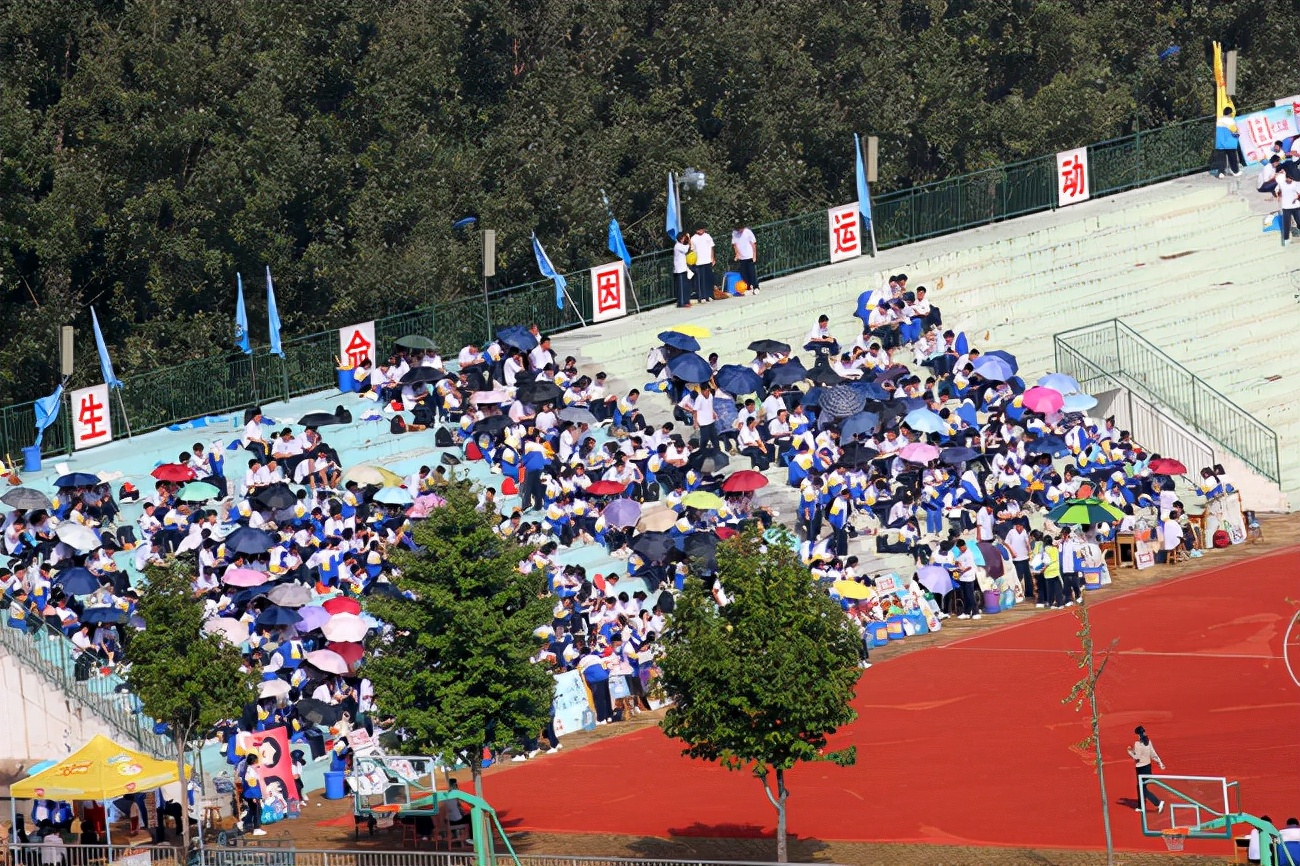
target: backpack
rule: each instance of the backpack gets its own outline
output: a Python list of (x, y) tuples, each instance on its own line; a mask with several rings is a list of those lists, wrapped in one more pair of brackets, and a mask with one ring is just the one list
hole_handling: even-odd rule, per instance
[(390, 433), (395, 434), (399, 434), (407, 432), (407, 426), (402, 415), (395, 415), (390, 421)]
[(1226, 548), (1231, 545), (1231, 540), (1228, 533), (1225, 529), (1218, 529), (1213, 533), (1212, 540), (1213, 547), (1217, 549)]
[(451, 447), (453, 444), (453, 439), (450, 430), (440, 427), (435, 431), (435, 447)]

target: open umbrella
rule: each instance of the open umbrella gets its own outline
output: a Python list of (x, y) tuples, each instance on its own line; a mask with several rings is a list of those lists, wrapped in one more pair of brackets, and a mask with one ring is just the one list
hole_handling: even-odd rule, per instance
[(258, 695), (259, 699), (267, 699), (284, 697), (288, 695), (291, 690), (290, 684), (286, 681), (277, 677), (277, 678), (263, 681), (258, 684)]
[(295, 625), (302, 621), (299, 615), (295, 610), (274, 605), (267, 608), (256, 617), (256, 625), (266, 627), (281, 627)]
[(686, 352), (670, 359), (667, 364), (667, 368), (670, 375), (682, 381), (692, 383), (705, 383), (713, 376), (713, 370), (705, 359), (696, 354)]
[(967, 462), (981, 455), (979, 451), (966, 447), (950, 447), (943, 450), (940, 455), (941, 462), (948, 465), (955, 465)]
[(472, 429), (472, 433), (477, 436), (482, 435), (494, 436), (502, 431), (511, 425), (511, 419), (506, 415), (490, 415), (481, 419), (475, 423)]
[(400, 385), (432, 384), (449, 377), (445, 372), (432, 367), (419, 366), (409, 369), (399, 380)]
[(875, 449), (865, 444), (857, 442), (850, 442), (842, 447), (842, 453), (838, 464), (843, 466), (850, 467), (869, 462), (877, 457), (879, 452)]
[(873, 434), (880, 424), (880, 416), (872, 412), (858, 412), (845, 420), (840, 427), (840, 435), (842, 443), (861, 435)]
[(185, 502), (203, 502), (220, 497), (220, 491), (215, 485), (200, 481), (194, 481), (185, 485), (177, 494), (178, 501)]
[(676, 523), (677, 517), (676, 513), (660, 506), (658, 509), (647, 514), (643, 514), (636, 524), (637, 531), (642, 533), (661, 532), (669, 529)]
[(863, 409), (867, 398), (856, 390), (846, 385), (841, 384), (825, 389), (819, 399), (820, 407), (836, 417), (847, 417), (859, 412)]
[(946, 422), (934, 411), (927, 409), (915, 409), (908, 412), (902, 422), (914, 431), (928, 433), (940, 433), (945, 431), (947, 427)]
[(692, 559), (703, 560), (702, 570), (708, 572), (716, 571), (716, 551), (720, 538), (712, 532), (695, 532), (686, 537), (683, 544), (683, 551)]
[(321, 606), (309, 605), (297, 609), (301, 619), (296, 628), (301, 635), (318, 629), (328, 621), (331, 614)]
[(370, 629), (359, 615), (347, 613), (334, 614), (321, 630), (329, 641), (354, 642), (362, 640)]
[(765, 375), (765, 380), (769, 387), (778, 386), (789, 386), (808, 378), (808, 373), (803, 364), (798, 358), (792, 358), (780, 364), (775, 365), (769, 369)]
[(839, 580), (834, 582), (832, 588), (839, 594), (841, 598), (853, 600), (863, 600), (869, 598), (873, 595), (873, 590), (866, 585), (853, 580)]
[(733, 493), (753, 492), (768, 485), (769, 481), (762, 473), (754, 470), (741, 470), (732, 474), (724, 481), (722, 488), (724, 492)]
[(376, 502), (387, 505), (404, 506), (412, 504), (413, 500), (411, 493), (402, 488), (394, 487), (385, 487), (376, 493), (373, 499)]
[(87, 608), (80, 617), (81, 622), (88, 625), (125, 624), (129, 618), (127, 612), (117, 607), (102, 606)]
[(83, 567), (73, 567), (60, 572), (55, 576), (53, 584), (69, 596), (80, 596), (93, 594), (99, 590), (101, 585), (99, 580), (87, 569)]
[(74, 472), (59, 476), (54, 483), (55, 488), (83, 487), (96, 486), (101, 483), (98, 477), (93, 474), (82, 472)]
[(1001, 552), (993, 543), (981, 541), (977, 545), (982, 555), (987, 576), (995, 579), (1004, 575), (1005, 567)]
[(150, 474), (156, 479), (168, 482), (181, 482), (193, 480), (196, 476), (194, 470), (187, 465), (176, 463), (159, 465)]
[(821, 395), (825, 392), (826, 388), (814, 386), (804, 393), (799, 402), (804, 408), (818, 406), (820, 401)]
[(1064, 395), (1063, 401), (1063, 410), (1071, 412), (1083, 412), (1093, 408), (1099, 403), (1096, 397), (1083, 393), (1074, 392)]
[(599, 480), (588, 485), (586, 489), (587, 493), (594, 496), (616, 496), (623, 493), (626, 489), (626, 485), (617, 481), (609, 480)]
[(758, 353), (788, 355), (791, 351), (791, 345), (772, 339), (760, 339), (750, 343), (747, 348), (751, 351)]
[(739, 396), (758, 392), (762, 387), (762, 378), (746, 366), (732, 364), (720, 367), (715, 377), (718, 387), (729, 394)]
[(427, 337), (420, 335), (408, 335), (399, 338), (395, 341), (396, 345), (407, 348), (419, 350), (435, 350), (437, 347), (435, 341)]
[(326, 649), (309, 652), (305, 657), (305, 661), (324, 672), (342, 675), (349, 673), (349, 666), (346, 660), (336, 652)]
[(682, 506), (704, 510), (716, 510), (725, 506), (724, 500), (715, 494), (707, 491), (697, 490), (686, 495), (681, 501)]
[(232, 596), (232, 602), (236, 607), (245, 606), (250, 603), (253, 599), (266, 595), (272, 587), (265, 585), (241, 589)]
[(984, 379), (992, 381), (1005, 381), (1012, 378), (1014, 374), (1010, 364), (998, 357), (987, 355), (982, 355), (972, 365), (973, 371)]
[(79, 551), (89, 551), (94, 550), (102, 546), (100, 539), (90, 527), (80, 524), (65, 521), (56, 527), (55, 534), (62, 542)]
[(516, 348), (523, 352), (529, 352), (538, 345), (538, 340), (528, 329), (520, 325), (515, 325), (500, 329), (496, 333), (496, 339), (503, 344)]
[(557, 414), (558, 420), (574, 423), (593, 425), (598, 423), (596, 417), (587, 409), (575, 406), (569, 406), (560, 410)]
[(256, 587), (265, 584), (269, 578), (267, 573), (245, 568), (233, 568), (226, 571), (220, 580), (228, 585), (244, 588)]
[(1062, 393), (1047, 387), (1036, 386), (1027, 390), (1021, 397), (1021, 401), (1024, 408), (1037, 413), (1047, 414), (1061, 410), (1064, 404), (1064, 399)]
[(517, 397), (523, 402), (533, 404), (539, 404), (558, 401), (563, 397), (563, 389), (552, 382), (544, 380), (539, 380), (518, 386)]
[(225, 639), (232, 644), (238, 646), (247, 640), (249, 636), (249, 628), (245, 622), (229, 617), (220, 617), (207, 620), (203, 623), (202, 631), (207, 634), (215, 634)]
[[(311, 603), (313, 597), (310, 588), (296, 582), (277, 585), (268, 593), (267, 598), (276, 605), (287, 608), (302, 608)], [(298, 615), (301, 621), (301, 614)]]
[(225, 539), (224, 544), (228, 552), (247, 554), (257, 554), (267, 552), (276, 544), (270, 533), (263, 530), (249, 527), (240, 527), (229, 534)]
[(611, 501), (604, 509), (602, 513), (607, 525), (626, 528), (635, 526), (641, 515), (641, 507), (639, 503), (631, 499), (622, 498)]
[(938, 565), (927, 565), (921, 567), (917, 573), (917, 581), (934, 595), (941, 596), (953, 591), (955, 585), (947, 569)]
[(1018, 361), (1011, 353), (1001, 350), (993, 350), (983, 353), (983, 357), (988, 357), (997, 358), (1005, 362), (1008, 366), (1013, 376), (1018, 373), (1019, 369)]
[(1085, 392), (1083, 388), (1077, 380), (1065, 374), (1057, 373), (1050, 373), (1037, 380), (1036, 385), (1054, 390), (1061, 394)]
[(337, 654), (344, 659), (348, 666), (354, 668), (364, 657), (364, 648), (361, 643), (354, 641), (330, 641), (325, 648)]
[(673, 330), (658, 333), (658, 338), (663, 344), (685, 352), (696, 352), (700, 350), (701, 346), (699, 342), (692, 336)]
[(869, 382), (858, 381), (847, 383), (849, 387), (861, 394), (868, 400), (882, 401), (891, 399), (892, 394), (880, 384), (873, 381)]
[(289, 508), (295, 505), (297, 501), (297, 497), (285, 483), (277, 483), (268, 486), (257, 492), (252, 498), (254, 502), (268, 509), (275, 510), (281, 510)]
[(818, 385), (827, 386), (838, 385), (845, 382), (844, 378), (837, 373), (827, 365), (822, 364), (818, 364), (809, 372), (808, 376), (809, 380)]
[(52, 508), (52, 502), (46, 495), (34, 489), (25, 487), (17, 487), (9, 490), (0, 498), (1, 502), (15, 509), (32, 510), (43, 509), (48, 510)]
[(1173, 476), (1174, 475), (1185, 475), (1189, 469), (1181, 462), (1172, 458), (1158, 458), (1150, 462), (1147, 467), (1153, 474)]
[(306, 414), (299, 418), (297, 423), (304, 427), (311, 427), (316, 428), (325, 426), (340, 425), (346, 423), (343, 419), (331, 412), (313, 412)]
[(354, 481), (363, 486), (382, 486), (384, 482), (384, 477), (376, 466), (358, 465), (350, 468), (344, 472), (342, 478), (343, 482)]
[(1059, 525), (1086, 525), (1100, 523), (1114, 523), (1122, 519), (1124, 515), (1116, 508), (1097, 498), (1070, 500), (1055, 507), (1045, 515), (1046, 519)]
[(360, 604), (356, 599), (346, 596), (337, 596), (327, 600), (320, 606), (331, 616), (346, 613), (360, 616), (362, 609)]
[(644, 533), (635, 538), (631, 545), (631, 549), (649, 561), (656, 561), (661, 560), (667, 555), (669, 551), (675, 549), (674, 541), (666, 532), (658, 531)]
[(708, 474), (716, 473), (729, 464), (729, 457), (723, 452), (712, 447), (707, 449), (696, 451), (688, 459), (687, 463), (689, 467)]
[(336, 706), (327, 702), (310, 698), (305, 698), (298, 701), (295, 705), (295, 709), (299, 717), (310, 724), (320, 726), (332, 726), (340, 720), (343, 710)]
[(704, 326), (696, 324), (683, 324), (679, 325), (674, 325), (666, 330), (673, 331), (687, 335), (699, 339), (705, 339), (711, 336), (711, 330)]
[(1033, 440), (1026, 445), (1026, 454), (1049, 454), (1056, 457), (1064, 456), (1070, 452), (1069, 446), (1062, 437), (1051, 435), (1046, 435)]
[(908, 444), (898, 453), (905, 461), (921, 464), (926, 464), (940, 457), (939, 449), (926, 443), (916, 442)]

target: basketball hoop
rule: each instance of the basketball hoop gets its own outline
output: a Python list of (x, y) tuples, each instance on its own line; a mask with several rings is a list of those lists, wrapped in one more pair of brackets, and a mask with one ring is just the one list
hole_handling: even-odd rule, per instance
[(1160, 831), (1161, 835), (1165, 843), (1167, 850), (1171, 852), (1180, 852), (1184, 850), (1184, 845), (1188, 835), (1188, 829), (1181, 827), (1174, 827)]

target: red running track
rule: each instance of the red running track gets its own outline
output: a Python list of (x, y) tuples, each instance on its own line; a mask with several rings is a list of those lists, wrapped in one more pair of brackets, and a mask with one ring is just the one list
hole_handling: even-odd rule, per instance
[[(1087, 733), (1087, 717), (1060, 703), (1080, 674), (1065, 652), (1076, 646), (1077, 619), (1066, 610), (882, 662), (863, 675), (855, 703), (861, 717), (833, 743), (859, 746), (856, 767), (802, 766), (789, 773), (791, 832), (801, 837), (836, 840), (1059, 848), (1103, 848), (1101, 807), (1090, 756), (1075, 749)], [(1128, 850), (1164, 850), (1161, 839), (1144, 837), (1134, 810), (1135, 776), (1125, 752), (1136, 724), (1146, 725), (1171, 774), (1223, 776), (1240, 781), (1244, 811), (1283, 818), (1300, 813), (1300, 693), (1282, 662), (1284, 633), (1294, 611), (1287, 598), (1300, 598), (1300, 550), (1292, 549), (1120, 595), (1090, 594), (1090, 608), (1098, 647), (1120, 640), (1100, 687), (1108, 790), (1116, 846)], [(742, 837), (774, 832), (774, 813), (751, 775), (680, 757), (680, 745), (652, 728), (530, 762), (487, 780), (485, 792), (509, 829), (555, 832)], [(1187, 850), (1224, 854), (1229, 842), (1189, 840)]]

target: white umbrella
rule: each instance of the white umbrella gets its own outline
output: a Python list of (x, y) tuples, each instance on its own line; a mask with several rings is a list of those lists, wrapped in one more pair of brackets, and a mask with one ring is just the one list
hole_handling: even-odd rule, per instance
[(365, 465), (358, 465), (348, 469), (343, 476), (343, 481), (354, 481), (363, 486), (380, 486), (384, 484), (384, 477), (377, 468)]
[(247, 624), (236, 619), (227, 617), (220, 617), (207, 620), (202, 627), (203, 632), (209, 634), (217, 634), (237, 646), (246, 641), (249, 636), (249, 630)]
[(362, 618), (354, 614), (342, 613), (333, 616), (322, 628), (322, 632), (329, 641), (342, 642), (356, 642), (361, 641), (369, 630), (369, 628)]
[(259, 698), (277, 698), (287, 696), (291, 688), (288, 682), (278, 678), (271, 680), (265, 680), (260, 683), (258, 690)]
[(504, 403), (511, 399), (509, 395), (504, 391), (496, 390), (475, 392), (471, 398), (474, 403), (479, 405), (496, 404)]
[(347, 674), (349, 670), (346, 660), (336, 652), (326, 649), (309, 652), (305, 657), (306, 662), (326, 673)]
[(283, 607), (298, 608), (310, 604), (313, 598), (311, 590), (299, 583), (279, 584), (267, 594), (270, 601)]
[(102, 546), (101, 542), (92, 529), (83, 525), (65, 521), (57, 526), (55, 531), (58, 539), (79, 551), (91, 551)]

